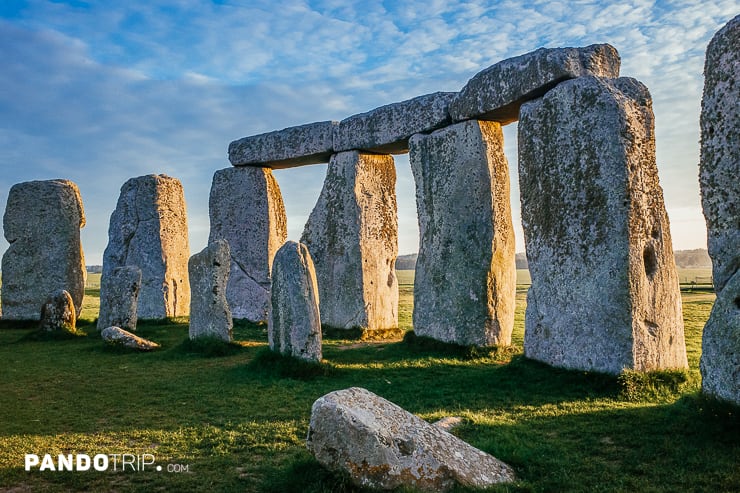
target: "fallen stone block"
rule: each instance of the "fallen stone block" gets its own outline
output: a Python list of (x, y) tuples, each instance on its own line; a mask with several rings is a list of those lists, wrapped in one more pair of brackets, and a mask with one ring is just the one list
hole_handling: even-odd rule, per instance
[(231, 142), (228, 149), (229, 160), (233, 166), (255, 166), (279, 169), (319, 163), (327, 163), (333, 152), (333, 144), (334, 132), (337, 122), (331, 121), (325, 121), (307, 124), (247, 137)]
[(135, 335), (118, 327), (112, 326), (114, 327), (107, 327), (101, 331), (101, 336), (103, 340), (112, 345), (119, 346), (141, 351), (150, 351), (159, 348), (159, 344), (153, 342)]
[(448, 110), (449, 103), (458, 93), (446, 92), (437, 92), (397, 103), (386, 105), (361, 114), (351, 116), (343, 120), (336, 126), (334, 137), (334, 152), (358, 150), (380, 153), (395, 154), (408, 152), (408, 141), (411, 136), (418, 133), (426, 133), (445, 126), (451, 122)]
[(518, 120), (521, 103), (540, 97), (559, 83), (565, 80), (588, 75), (612, 78), (619, 77), (620, 59), (617, 49), (607, 44), (598, 44), (580, 48), (541, 48), (535, 51), (499, 62), (480, 72), (471, 78), (455, 99), (450, 103), (449, 110), (453, 121), (472, 119), (497, 121), (504, 124)]
[(515, 474), (512, 468), (494, 457), (470, 445), (440, 428), (426, 422), (387, 400), (361, 388), (350, 388), (329, 393), (313, 403), (307, 442), (307, 447), (321, 464), (328, 469), (346, 473), (357, 486), (387, 490), (404, 487), (433, 492), (445, 492), (458, 484), (469, 487), (482, 488), (515, 480)]

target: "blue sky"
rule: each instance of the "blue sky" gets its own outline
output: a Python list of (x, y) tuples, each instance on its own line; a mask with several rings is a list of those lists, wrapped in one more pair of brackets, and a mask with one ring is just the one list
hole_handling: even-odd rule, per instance
[[(15, 182), (66, 177), (79, 185), (88, 219), (82, 237), (88, 264), (100, 263), (107, 240), (108, 223), (122, 185), (127, 178), (152, 173), (165, 173), (180, 179), (185, 187), (193, 253), (205, 247), (208, 233), (208, 195), (213, 172), (228, 166), (227, 145), (240, 137), (313, 121), (336, 120), (386, 104), (437, 91), (457, 91), (479, 70), (501, 60), (544, 47), (580, 46), (605, 42), (617, 47), (622, 58), (622, 75), (634, 77), (648, 85), (654, 100), (658, 165), (676, 249), (705, 247), (706, 237), (698, 190), (699, 117), (704, 53), (711, 36), (740, 11), (738, 0), (619, 1), (451, 1), (297, 0), (241, 1), (171, 0), (83, 1), (3, 0), (0, 6), (0, 213), (4, 212), (8, 190)], [(297, 239), (322, 187), (324, 164), (275, 172), (286, 202), (290, 238)], [(418, 239), (413, 182), (407, 156), (397, 156), (400, 253), (416, 252)], [(505, 128), (506, 150), (513, 174), (512, 201), (516, 223), (520, 221), (516, 183), (516, 125)], [(517, 252), (524, 250), (519, 227)], [(8, 246), (0, 239), (0, 253)]]

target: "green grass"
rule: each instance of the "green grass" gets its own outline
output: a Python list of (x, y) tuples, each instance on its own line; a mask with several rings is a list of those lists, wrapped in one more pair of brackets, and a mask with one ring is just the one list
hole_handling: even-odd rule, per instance
[[(714, 297), (705, 293), (684, 293), (684, 313), (691, 371), (616, 377), (555, 369), (521, 357), (525, 290), (518, 291), (514, 347), (473, 352), (408, 337), (406, 341), (363, 342), (333, 338), (324, 341), (324, 361), (319, 365), (300, 364), (267, 352), (266, 326), (240, 323), (234, 329), (237, 344), (188, 343), (186, 323), (140, 323), (138, 334), (162, 344), (162, 349), (152, 353), (126, 353), (107, 349), (94, 330), (93, 319), (83, 317), (79, 326), (89, 336), (39, 341), (26, 329), (0, 329), (0, 491), (194, 491), (302, 492), (357, 491), (343, 477), (323, 470), (304, 448), (312, 402), (327, 392), (352, 386), (364, 387), (431, 421), (450, 415), (461, 416), (465, 423), (454, 431), (461, 438), (514, 466), (520, 481), (490, 491), (644, 492), (703, 491), (740, 491), (740, 429), (737, 411), (700, 397), (698, 363), (701, 349), (701, 331)], [(24, 453), (153, 454), (164, 470), (54, 473), (23, 470)], [(409, 328), (413, 287), (406, 275), (400, 272), (402, 325)], [(188, 472), (167, 472), (168, 466), (187, 465)]]

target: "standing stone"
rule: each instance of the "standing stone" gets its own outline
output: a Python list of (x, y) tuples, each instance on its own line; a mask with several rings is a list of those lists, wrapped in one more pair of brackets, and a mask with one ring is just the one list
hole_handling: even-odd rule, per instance
[(100, 301), (100, 307), (97, 327), (98, 331), (111, 326), (117, 326), (129, 331), (135, 331), (137, 320), (137, 306), (141, 285), (142, 273), (138, 266), (129, 265), (113, 269), (109, 275), (101, 278)]
[(719, 31), (710, 42), (706, 53), (704, 94), (702, 99), (700, 180), (703, 210), (708, 229), (708, 248), (713, 266), (713, 281), (717, 297), (708, 321), (704, 329), (701, 360), (702, 388), (705, 393), (740, 405), (740, 209), (740, 115), (740, 16), (737, 16)]
[(233, 320), (226, 297), (226, 292), (230, 266), (230, 250), (228, 242), (224, 240), (218, 240), (208, 245), (205, 249), (191, 257), (188, 265), (191, 284), (191, 298), (189, 335), (191, 340), (201, 337), (215, 337), (228, 342), (232, 341)]
[(467, 121), (436, 131), (429, 135), (415, 135), (410, 142), (410, 160), (416, 184), (416, 196), (420, 230), (420, 245), (415, 274), (413, 323), (415, 334), (457, 344), (482, 346), (510, 344), (513, 327), (515, 303), (515, 244), (510, 205), (508, 164), (503, 152), (503, 137), (501, 126), (496, 122)]
[(55, 180), (23, 182), (11, 187), (3, 220), (4, 236), (10, 245), (2, 259), (2, 311), (4, 320), (39, 320), (41, 307), (50, 293), (63, 289), (69, 292), (72, 297), (77, 315), (81, 312), (86, 274), (84, 259), (80, 238), (80, 230), (85, 224), (85, 216), (78, 187), (70, 180)]
[(626, 368), (642, 371), (687, 367), (680, 293), (669, 228), (655, 160), (654, 121), (650, 94), (645, 86), (631, 78), (605, 79), (585, 77), (563, 82), (540, 99), (521, 106), (519, 128), (519, 166), (522, 219), (532, 284), (527, 297), (524, 346), (525, 356), (559, 367), (617, 374)]
[(322, 341), (318, 286), (314, 265), (307, 247), (299, 243), (288, 241), (277, 252), (273, 266), (273, 281), (271, 295), (271, 309), (268, 321), (268, 341), (271, 349), (282, 354), (313, 362), (320, 362), (322, 358)]
[(395, 262), (397, 255), (397, 208), (395, 190), (396, 173), (392, 156), (359, 153), (355, 150), (332, 155), (322, 191), (305, 227), (301, 240), (308, 248), (314, 261), (319, 285), (321, 320), (325, 326), (342, 329), (361, 328), (371, 330), (393, 329), (398, 327), (398, 283), (395, 273)]
[(214, 174), (209, 202), (210, 229), (209, 244), (224, 238), (229, 244), (231, 255), (229, 280), (226, 290), (226, 298), (234, 318), (258, 322), (266, 321), (270, 300), (271, 268), (274, 255), (287, 238), (287, 223), (284, 205), (280, 189), (270, 169), (251, 167), (221, 169)]
[(69, 292), (65, 290), (57, 290), (47, 298), (41, 309), (39, 329), (43, 331), (62, 331), (72, 333), (76, 332), (76, 310), (71, 296)]
[(109, 242), (104, 253), (102, 284), (115, 268), (128, 265), (138, 266), (142, 273), (142, 285), (137, 308), (139, 319), (157, 319), (188, 315), (190, 300), (190, 290), (187, 267), (189, 252), (187, 218), (183, 189), (179, 180), (165, 175), (147, 175), (129, 179), (122, 187), (116, 208), (110, 217)]

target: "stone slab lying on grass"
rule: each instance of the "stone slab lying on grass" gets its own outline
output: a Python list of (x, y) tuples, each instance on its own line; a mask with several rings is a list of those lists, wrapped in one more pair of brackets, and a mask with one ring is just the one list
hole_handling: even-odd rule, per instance
[(76, 331), (76, 310), (71, 296), (69, 292), (65, 290), (58, 290), (47, 298), (41, 309), (39, 329), (45, 331), (63, 331), (73, 333)]
[(325, 468), (346, 473), (356, 485), (387, 490), (402, 487), (435, 492), (447, 491), (457, 484), (481, 489), (498, 483), (514, 481), (515, 475), (512, 468), (494, 457), (470, 445), (440, 428), (426, 422), (387, 400), (361, 388), (350, 388), (329, 393), (313, 403), (307, 442), (307, 447)]
[(429, 132), (447, 125), (451, 122), (448, 110), (449, 103), (457, 93), (447, 92), (436, 92), (401, 102), (383, 106), (361, 114), (354, 115), (343, 120), (336, 126), (334, 141), (334, 151), (362, 150), (378, 153), (390, 153), (395, 154), (408, 152), (408, 140), (413, 134)]
[(97, 325), (97, 331), (112, 326), (117, 326), (129, 331), (136, 331), (138, 298), (141, 288), (142, 273), (140, 267), (131, 265), (114, 268), (109, 275), (101, 278), (100, 301), (100, 307)]
[(119, 346), (141, 351), (150, 351), (159, 348), (159, 344), (153, 342), (135, 335), (118, 327), (113, 326), (105, 328), (101, 332), (101, 336), (103, 340), (112, 345)]
[(222, 239), (210, 243), (204, 250), (190, 257), (188, 266), (191, 285), (191, 299), (189, 329), (189, 339), (195, 339), (201, 337), (214, 337), (227, 342), (232, 342), (233, 323), (232, 316), (226, 297), (226, 291), (231, 261), (229, 243)]
[(608, 44), (598, 44), (580, 48), (541, 48), (535, 51), (499, 62), (483, 70), (471, 78), (459, 94), (450, 104), (449, 111), (454, 122), (468, 119), (491, 120), (505, 124), (517, 120), (520, 106), (523, 102), (537, 98), (562, 81), (582, 76), (589, 75), (611, 78), (619, 76), (620, 58), (616, 49)]
[(333, 121), (325, 121), (302, 125), (242, 138), (231, 142), (228, 149), (229, 160), (233, 166), (259, 166), (279, 169), (318, 163), (327, 163), (333, 152), (333, 144), (334, 132), (337, 122)]

